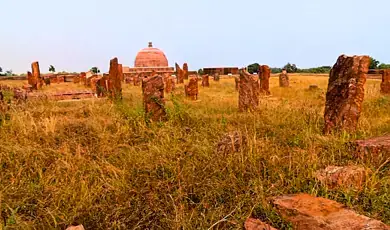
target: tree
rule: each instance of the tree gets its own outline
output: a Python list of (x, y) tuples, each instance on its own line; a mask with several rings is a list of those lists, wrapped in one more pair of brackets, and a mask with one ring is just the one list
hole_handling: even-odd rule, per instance
[(390, 64), (381, 63), (378, 67), (378, 69), (390, 69)]
[(13, 71), (11, 70), (7, 70), (6, 72), (6, 76), (13, 76)]
[(287, 70), (288, 73), (296, 73), (298, 70), (297, 66), (294, 64), (287, 63), (283, 68)]
[(252, 73), (257, 73), (259, 69), (259, 65), (258, 63), (254, 63), (250, 65), (249, 64), (247, 68), (249, 73), (254, 74)]
[(50, 65), (49, 68), (49, 72), (50, 72), (54, 73), (55, 71), (55, 67), (52, 65)]
[(199, 75), (203, 75), (203, 69), (199, 69), (198, 72)]
[(380, 62), (377, 60), (371, 57), (370, 58), (370, 64), (369, 69), (378, 69), (378, 66)]
[(0, 67), (0, 74), (2, 71), (2, 67)]
[(100, 69), (99, 71), (98, 67), (93, 67), (89, 70), (93, 73), (96, 74), (100, 73)]

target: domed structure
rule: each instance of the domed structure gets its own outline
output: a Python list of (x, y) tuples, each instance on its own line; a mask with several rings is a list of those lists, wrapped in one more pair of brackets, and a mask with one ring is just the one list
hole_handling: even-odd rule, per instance
[(155, 73), (162, 74), (174, 74), (174, 68), (168, 66), (168, 61), (166, 55), (162, 51), (157, 48), (153, 48), (152, 42), (149, 42), (149, 46), (139, 51), (135, 58), (134, 67), (128, 67), (124, 66), (123, 71), (125, 76), (141, 75), (148, 76)]
[(149, 42), (149, 44), (148, 48), (145, 48), (138, 52), (137, 57), (136, 55), (134, 67), (168, 67), (168, 61), (165, 54), (160, 50), (157, 48), (153, 48), (152, 42)]

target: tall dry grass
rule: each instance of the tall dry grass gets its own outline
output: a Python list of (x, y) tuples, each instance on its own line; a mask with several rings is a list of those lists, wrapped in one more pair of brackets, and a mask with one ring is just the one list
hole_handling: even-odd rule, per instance
[[(253, 215), (281, 229), (288, 229), (290, 225), (274, 212), (266, 199), (276, 195), (303, 192), (336, 200), (345, 204), (362, 214), (390, 223), (390, 183), (389, 164), (382, 167), (354, 158), (346, 143), (355, 139), (388, 134), (390, 130), (390, 98), (379, 94), (379, 81), (368, 81), (366, 89), (367, 93), (362, 116), (359, 123), (359, 130), (354, 134), (322, 135), (324, 101), (328, 78), (311, 76), (293, 76), (290, 89), (278, 89), (276, 77), (271, 79), (272, 97), (261, 99), (261, 109), (256, 114), (237, 112), (238, 95), (234, 88), (234, 79), (222, 79), (219, 83), (211, 82), (211, 88), (200, 88), (200, 101), (192, 102), (183, 97), (183, 87), (179, 86), (176, 94), (167, 96), (167, 108), (170, 118), (168, 122), (151, 124), (144, 121), (140, 87), (126, 85), (124, 91), (124, 101), (114, 103), (107, 100), (74, 102), (31, 101), (24, 105), (11, 106), (10, 110), (1, 116), (0, 141), (0, 226), (4, 229), (65, 229), (68, 224), (82, 224), (88, 229), (209, 229), (242, 229), (243, 222), (248, 216)], [(329, 191), (314, 179), (314, 172), (329, 165), (362, 165), (375, 172), (361, 191), (345, 190)], [(216, 151), (217, 142), (224, 133), (237, 130), (244, 134), (248, 140), (242, 151), (226, 155), (219, 155)], [(306, 90), (310, 84), (316, 84), (322, 89), (313, 93)]]

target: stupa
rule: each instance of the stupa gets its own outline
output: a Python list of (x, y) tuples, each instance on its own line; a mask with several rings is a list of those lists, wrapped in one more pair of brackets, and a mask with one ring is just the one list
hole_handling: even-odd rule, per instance
[(174, 67), (169, 67), (168, 60), (164, 52), (157, 48), (153, 47), (152, 41), (151, 43), (150, 41), (148, 47), (143, 49), (139, 51), (135, 58), (134, 67), (123, 67), (124, 74), (149, 74), (155, 72), (159, 74), (163, 74), (167, 73), (172, 74), (174, 73)]

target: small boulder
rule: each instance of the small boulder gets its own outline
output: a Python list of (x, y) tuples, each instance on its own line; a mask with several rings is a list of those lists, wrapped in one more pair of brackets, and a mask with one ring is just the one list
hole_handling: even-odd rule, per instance
[(218, 143), (217, 151), (219, 154), (223, 154), (226, 155), (235, 152), (239, 152), (247, 142), (246, 136), (243, 136), (241, 132), (237, 131), (236, 131), (225, 134)]
[(252, 218), (248, 218), (245, 222), (244, 224), (245, 230), (279, 230), (271, 226), (257, 219)]
[(84, 225), (78, 225), (76, 226), (70, 226), (65, 230), (84, 230), (86, 229), (82, 226)]
[(367, 171), (365, 168), (357, 166), (347, 166), (343, 167), (335, 166), (328, 166), (327, 168), (320, 170), (316, 174), (316, 178), (324, 185), (331, 189), (338, 188), (351, 188), (362, 189), (363, 185), (367, 178)]

